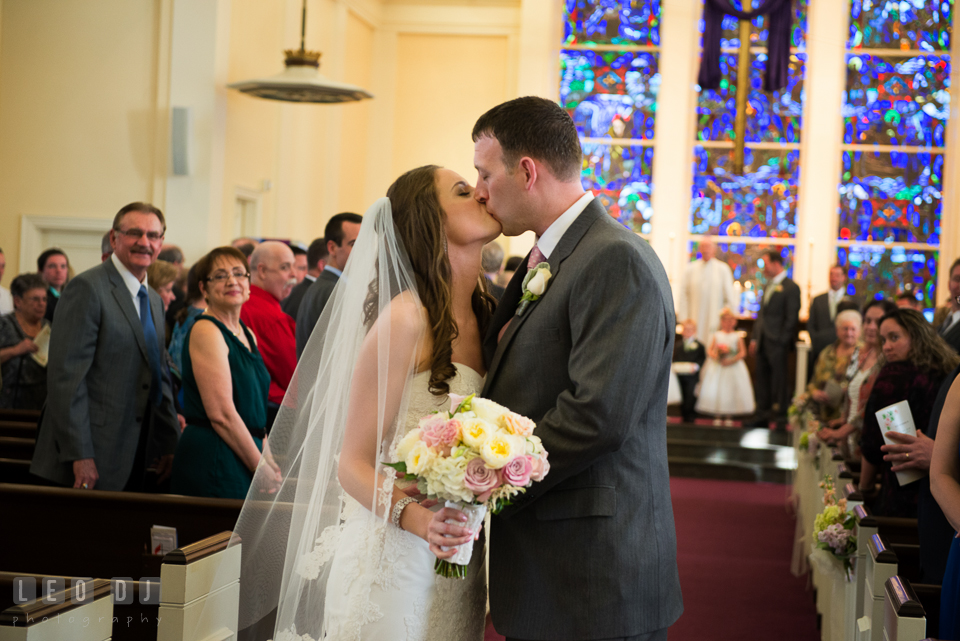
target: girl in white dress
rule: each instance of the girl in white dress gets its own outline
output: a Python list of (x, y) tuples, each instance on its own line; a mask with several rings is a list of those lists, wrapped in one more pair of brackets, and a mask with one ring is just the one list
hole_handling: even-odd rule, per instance
[(708, 358), (702, 371), (700, 392), (696, 406), (696, 412), (717, 416), (717, 423), (722, 418), (728, 419), (732, 416), (747, 415), (755, 412), (754, 394), (749, 372), (745, 363), (746, 351), (745, 343), (736, 330), (737, 319), (729, 308), (723, 308), (720, 317), (720, 330), (715, 333), (711, 339), (707, 351)]

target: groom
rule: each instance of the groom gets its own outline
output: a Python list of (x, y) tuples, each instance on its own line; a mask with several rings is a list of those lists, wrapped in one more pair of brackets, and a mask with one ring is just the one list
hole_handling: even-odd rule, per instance
[[(675, 330), (674, 304), (665, 271), (649, 244), (617, 223), (580, 183), (582, 152), (573, 120), (555, 102), (526, 96), (495, 107), (480, 117), (473, 130), (478, 177), (476, 197), (501, 224), (508, 237), (534, 230), (538, 242), (504, 291), (483, 346), (489, 370), (482, 395), (534, 420), (552, 466), (548, 476), (492, 520), (489, 594), (494, 627), (509, 639), (661, 641), (682, 611), (666, 449), (666, 401)], [(524, 276), (540, 262), (547, 262), (552, 276), (542, 297), (518, 310)]]

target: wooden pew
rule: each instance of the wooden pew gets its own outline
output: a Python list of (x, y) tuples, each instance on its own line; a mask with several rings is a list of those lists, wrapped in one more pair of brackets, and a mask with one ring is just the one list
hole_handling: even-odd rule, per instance
[(53, 603), (40, 599), (21, 605), (8, 608), (0, 614), (0, 641), (110, 641), (113, 616), (110, 581), (97, 578), (80, 603), (74, 600), (73, 590), (69, 588), (53, 594)]
[(926, 612), (909, 581), (899, 576), (893, 576), (885, 582), (885, 595), (883, 627), (883, 636), (886, 641), (919, 641), (927, 636), (927, 619)]
[(0, 437), (36, 438), (37, 432), (37, 427), (36, 423), (17, 421), (0, 421)]
[[(29, 572), (54, 575), (134, 578), (159, 576), (161, 557), (149, 554), (150, 528), (154, 525), (176, 527), (180, 541), (197, 541), (217, 533), (233, 529), (243, 501), (120, 492), (110, 492), (9, 484), (0, 484), (0, 505), (4, 506), (6, 525), (0, 529), (0, 550), (17, 550), (16, 557), (5, 560), (5, 564), (16, 563), (16, 567), (4, 566), (0, 570)], [(109, 549), (109, 554), (95, 553)]]
[(0, 436), (0, 458), (19, 460), (32, 460), (35, 444), (35, 438), (25, 438)]
[(227, 531), (173, 551), (164, 557), (161, 569), (162, 597), (159, 613), (158, 641), (209, 641), (234, 638), (238, 631), (241, 545), (228, 546), (232, 533)]
[(39, 423), (41, 412), (37, 410), (9, 409), (0, 409), (0, 421), (14, 421), (31, 423), (35, 425)]
[(868, 554), (866, 558), (863, 616), (857, 621), (858, 634), (856, 638), (860, 641), (885, 641), (883, 635), (883, 622), (886, 593), (885, 585), (888, 579), (897, 575), (897, 556), (888, 546), (881, 534), (873, 534), (868, 541)]
[(0, 484), (31, 484), (33, 481), (29, 471), (31, 460), (21, 460), (0, 458)]

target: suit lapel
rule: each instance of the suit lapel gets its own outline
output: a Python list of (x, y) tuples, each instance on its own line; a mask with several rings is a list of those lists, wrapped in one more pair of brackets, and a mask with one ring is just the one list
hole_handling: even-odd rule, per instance
[(113, 295), (128, 322), (133, 330), (134, 335), (143, 357), (149, 362), (149, 358), (141, 320), (138, 311), (134, 306), (130, 293), (123, 279), (112, 262), (108, 260), (104, 263), (113, 289)]
[[(509, 305), (504, 311), (505, 315), (509, 311), (510, 317), (504, 318), (500, 315), (501, 307), (498, 308), (493, 327), (494, 354), (488, 370), (485, 389), (489, 389), (504, 354), (512, 340), (543, 297), (549, 296), (550, 286), (541, 298), (530, 303), (523, 314), (519, 316), (515, 314), (518, 302), (522, 296), (522, 282), (527, 272), (526, 259), (509, 284), (501, 305), (505, 303)], [(602, 216), (608, 215), (598, 200), (594, 198), (566, 231), (546, 262), (550, 265), (551, 281), (555, 280), (560, 271), (562, 263), (570, 255), (594, 222)], [(512, 318), (510, 324), (499, 343), (495, 342), (501, 327)]]

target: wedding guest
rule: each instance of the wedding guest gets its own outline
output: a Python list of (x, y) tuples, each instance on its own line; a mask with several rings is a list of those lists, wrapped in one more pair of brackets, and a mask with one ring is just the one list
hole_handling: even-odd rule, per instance
[(334, 215), (328, 222), (325, 228), (325, 239), (328, 252), (328, 256), (325, 267), (317, 279), (304, 294), (296, 319), (296, 352), (299, 359), (310, 336), (346, 265), (359, 232), (363, 217), (355, 213), (345, 212)]
[(716, 258), (716, 245), (712, 240), (706, 239), (700, 242), (698, 248), (701, 258), (690, 262), (686, 267), (683, 284), (678, 299), (677, 318), (692, 318), (699, 324), (698, 339), (704, 344), (708, 344), (719, 328), (721, 311), (725, 309), (735, 310), (739, 308), (732, 271), (726, 263)]
[(162, 259), (158, 259), (151, 264), (147, 270), (148, 283), (159, 295), (166, 311), (175, 298), (174, 291), (174, 285), (176, 280), (179, 275), (179, 271), (175, 265)]
[(840, 416), (843, 395), (848, 382), (847, 373), (852, 356), (857, 352), (862, 323), (861, 314), (855, 310), (846, 310), (837, 314), (835, 322), (835, 333), (838, 337), (835, 342), (822, 350), (818, 358), (811, 380), (806, 389), (806, 394), (814, 404), (816, 417), (824, 423), (834, 420)]
[(267, 397), (270, 384), (270, 376), (257, 348), (256, 339), (240, 318), (241, 308), (250, 295), (249, 284), (250, 273), (246, 257), (236, 248), (220, 247), (207, 254), (196, 265), (199, 288), (207, 304), (206, 313), (199, 315), (187, 336), (182, 355), (186, 422), (174, 459), (171, 492), (179, 494), (244, 499), (266, 446)]
[(501, 246), (495, 242), (490, 242), (485, 245), (482, 250), (482, 269), (485, 275), (489, 291), (498, 302), (506, 288), (497, 284), (498, 279), (503, 269), (504, 252)]
[(69, 272), (69, 264), (67, 256), (61, 249), (52, 248), (42, 252), (37, 261), (38, 271), (48, 285), (47, 307), (45, 317), (53, 323), (55, 310), (62, 292), (68, 280)]
[(168, 262), (177, 268), (178, 272), (184, 267), (184, 256), (181, 248), (176, 245), (170, 244), (164, 244), (158, 256), (158, 260)]
[[(960, 383), (955, 380), (947, 393), (932, 454), (929, 482), (932, 493), (952, 530), (960, 531)], [(942, 639), (960, 639), (960, 536), (952, 536), (942, 580), (940, 622), (938, 637)]]
[(820, 440), (830, 445), (839, 445), (845, 455), (860, 459), (859, 444), (865, 407), (881, 365), (881, 357), (879, 343), (879, 320), (886, 314), (895, 310), (896, 306), (890, 300), (874, 300), (868, 302), (863, 308), (861, 333), (859, 345), (852, 356), (846, 372), (847, 384), (843, 403), (839, 417), (828, 422), (821, 427), (817, 435)]
[(523, 264), (524, 258), (520, 256), (511, 256), (506, 260), (503, 271), (501, 274), (498, 284), (504, 287), (509, 283), (517, 269)]
[(319, 276), (324, 269), (328, 255), (327, 245), (325, 239), (319, 238), (312, 241), (306, 252), (307, 271), (302, 281), (298, 283), (281, 303), (284, 312), (288, 314), (291, 318), (296, 319), (303, 296), (312, 284)]
[(685, 373), (678, 373), (677, 378), (681, 395), (681, 414), (683, 422), (692, 424), (695, 420), (696, 387), (700, 380), (700, 370), (703, 366), (706, 359), (706, 350), (704, 346), (697, 338), (697, 324), (692, 318), (683, 321), (682, 341), (675, 343), (673, 363), (696, 363), (696, 371)]
[(175, 322), (168, 350), (174, 365), (178, 372), (182, 372), (182, 350), (185, 339), (197, 316), (201, 314), (206, 306), (199, 285), (197, 273), (197, 266), (196, 264), (188, 270), (187, 285), (186, 306), (179, 311), (175, 317)]
[(732, 424), (730, 417), (753, 414), (755, 410), (754, 394), (749, 372), (744, 362), (747, 352), (745, 342), (736, 330), (737, 318), (729, 308), (724, 308), (720, 313), (719, 329), (712, 335), (707, 351), (708, 359), (703, 367), (701, 387), (695, 411), (716, 416), (715, 425), (724, 419), (726, 424)]
[(302, 247), (298, 244), (291, 243), (289, 246), (294, 256), (294, 276), (296, 280), (296, 284), (300, 284), (304, 279), (309, 268), (307, 256), (307, 250)]
[(280, 301), (291, 291), (294, 281), (294, 255), (289, 246), (279, 241), (265, 241), (256, 248), (250, 258), (249, 266), (251, 274), (248, 299), (242, 306), (241, 319), (256, 337), (258, 348), (271, 379), (268, 397), (268, 414), (265, 428), (269, 431), (296, 368), (296, 322), (281, 309)]
[[(10, 292), (7, 288), (0, 286), (0, 315), (5, 315), (11, 313), (14, 309), (12, 296)], [(6, 265), (6, 259), (3, 253), (2, 249), (0, 249), (0, 280), (2, 280)]]
[[(877, 411), (903, 400), (908, 401), (921, 446), (926, 448), (930, 439), (922, 434), (922, 428), (929, 424), (932, 409), (943, 380), (960, 362), (960, 357), (946, 346), (942, 339), (920, 313), (909, 309), (898, 309), (882, 317), (880, 324), (880, 341), (884, 362), (865, 408), (861, 448), (862, 454), (860, 488), (868, 499), (873, 499), (873, 511), (880, 516), (916, 518), (918, 490), (916, 482), (901, 487), (892, 468), (893, 461), (884, 458), (884, 442), (876, 416)], [(881, 487), (879, 495), (874, 493), (874, 482), (879, 472)], [(898, 455), (898, 462), (907, 460), (906, 453)]]
[(847, 278), (844, 268), (839, 265), (833, 265), (829, 272), (829, 291), (815, 297), (811, 300), (807, 329), (811, 339), (811, 347), (808, 371), (812, 373), (815, 367), (819, 355), (827, 346), (833, 344), (837, 339), (837, 333), (835, 323), (841, 304), (845, 301), (853, 303), (853, 299), (846, 294)]
[(960, 352), (960, 257), (951, 265), (948, 285), (950, 298), (946, 306), (937, 310), (934, 320), (934, 325), (937, 329), (938, 334), (952, 347), (955, 352)]
[(0, 408), (42, 410), (47, 394), (47, 365), (39, 363), (31, 355), (39, 350), (34, 340), (41, 331), (51, 323), (44, 317), (47, 297), (47, 285), (39, 274), (20, 274), (11, 284), (15, 311), (0, 318), (0, 370), (2, 374), (2, 387), (0, 391)]
[(107, 231), (103, 236), (101, 240), (101, 262), (108, 260), (113, 253), (113, 249), (110, 240), (110, 231)]
[(903, 291), (896, 295), (896, 306), (899, 308), (908, 308), (913, 309), (919, 312), (923, 311), (921, 303), (913, 292)]
[(753, 424), (766, 427), (771, 420), (784, 424), (790, 396), (787, 373), (787, 357), (794, 348), (799, 320), (800, 290), (794, 281), (787, 276), (782, 257), (778, 251), (770, 250), (764, 256), (763, 273), (766, 279), (761, 305), (750, 344), (750, 354), (756, 356), (756, 403), (759, 419)]
[(230, 245), (238, 249), (248, 257), (259, 244), (259, 240), (249, 237), (241, 237), (233, 240)]

